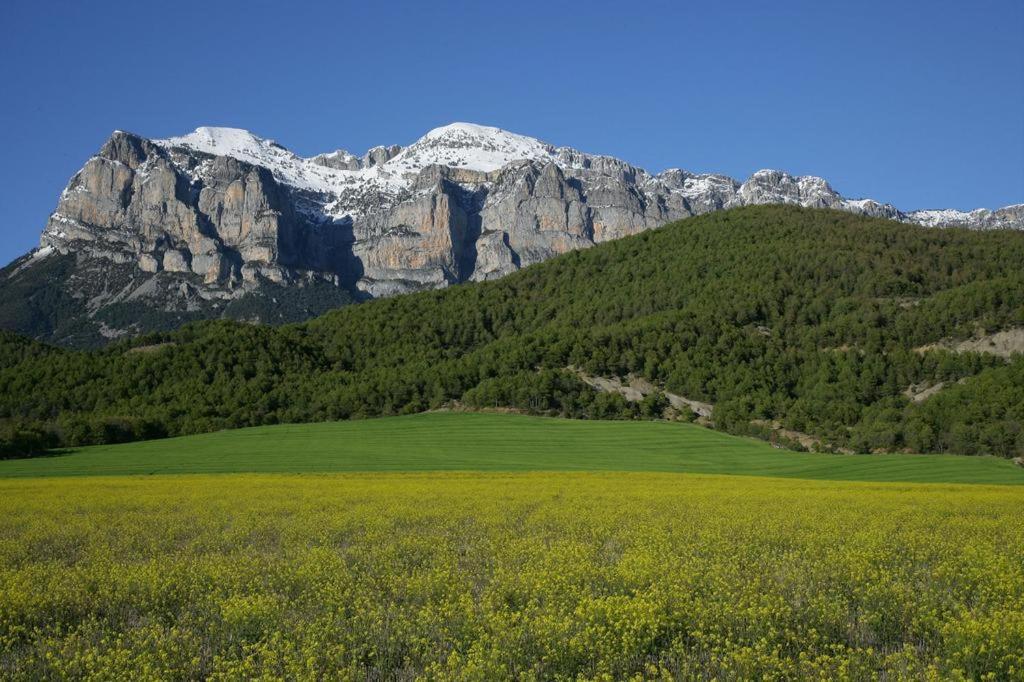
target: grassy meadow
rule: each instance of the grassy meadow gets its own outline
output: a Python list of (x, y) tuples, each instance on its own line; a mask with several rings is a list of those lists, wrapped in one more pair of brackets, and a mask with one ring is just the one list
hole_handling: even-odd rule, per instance
[(1001, 459), (948, 456), (845, 456), (793, 453), (687, 424), (573, 421), (496, 414), (436, 413), (387, 419), (257, 428), (117, 446), (96, 446), (50, 457), (0, 462), (0, 679), (294, 680), (947, 679), (1024, 680), (1024, 542), (1022, 470)]
[(503, 414), (437, 412), (402, 417), (308, 424), (269, 426), (126, 444), (80, 448), (50, 457), (0, 461), (0, 477), (40, 476), (268, 472), (437, 471), (647, 471), (764, 476), (830, 480), (1024, 484), (1024, 469), (1002, 458), (946, 455), (832, 455), (779, 450), (760, 440), (736, 437), (686, 423), (570, 420)]

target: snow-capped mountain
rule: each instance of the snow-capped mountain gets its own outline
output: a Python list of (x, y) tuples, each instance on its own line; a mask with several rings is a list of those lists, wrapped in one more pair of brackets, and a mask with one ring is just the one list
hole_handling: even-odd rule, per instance
[(377, 146), (358, 156), (342, 149), (304, 159), (275, 142), (240, 129), (204, 127), (181, 137), (151, 140), (118, 130), (70, 181), (42, 234), (40, 248), (5, 269), (0, 287), (28, 286), (28, 280), (50, 281), (58, 269), (64, 278), (46, 285), (62, 287), (66, 308), (79, 310), (73, 330), (57, 319), (19, 331), (70, 343), (88, 343), (134, 331), (172, 326), (188, 319), (226, 315), (267, 319), (300, 319), (352, 297), (377, 297), (495, 278), (558, 254), (649, 229), (680, 218), (741, 205), (775, 203), (830, 208), (926, 225), (1024, 228), (1024, 204), (995, 210), (904, 212), (870, 199), (844, 199), (822, 178), (760, 170), (742, 183), (726, 176), (671, 169), (655, 175), (617, 159), (552, 145), (496, 128), (456, 122), (430, 131), (410, 146)]
[(554, 148), (535, 139), (494, 128), (463, 123), (456, 123), (432, 130), (410, 146), (375, 147), (361, 158), (342, 149), (307, 159), (300, 157), (273, 141), (258, 137), (244, 129), (202, 127), (184, 136), (152, 140), (156, 144), (169, 150), (179, 148), (215, 156), (227, 156), (269, 169), (280, 182), (300, 189), (343, 197), (351, 188), (371, 186), (380, 190), (398, 191), (408, 186), (409, 180), (430, 165), (486, 172), (496, 171), (514, 161), (529, 160), (555, 160)]
[(784, 203), (835, 208), (930, 226), (998, 227), (1021, 228), (1014, 212), (998, 214), (985, 208), (968, 212), (951, 209), (921, 210), (905, 213), (870, 199), (842, 199), (823, 178), (811, 176), (794, 177), (782, 171), (766, 169), (758, 171), (742, 184), (724, 175), (691, 173), (674, 168), (654, 176), (615, 159), (586, 154), (570, 148), (556, 148), (537, 139), (496, 128), (467, 123), (455, 123), (432, 130), (407, 148), (396, 145), (374, 147), (360, 158), (343, 149), (303, 159), (275, 142), (240, 129), (205, 127), (183, 136), (152, 141), (168, 149), (180, 148), (215, 156), (227, 156), (269, 169), (280, 183), (336, 198), (324, 203), (323, 215), (340, 219), (377, 207), (364, 205), (360, 199), (368, 190), (399, 195), (415, 183), (416, 176), (430, 165), (491, 174), (515, 162), (553, 163), (564, 171), (585, 171), (593, 167), (595, 159), (630, 169), (631, 173), (641, 175), (647, 188), (657, 190), (659, 184), (696, 204), (723, 208), (735, 205)]

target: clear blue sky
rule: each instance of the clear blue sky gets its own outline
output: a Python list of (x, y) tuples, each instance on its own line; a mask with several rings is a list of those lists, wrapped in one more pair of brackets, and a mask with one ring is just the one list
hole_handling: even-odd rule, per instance
[(616, 155), (655, 172), (671, 166), (743, 177), (764, 166), (824, 176), (843, 194), (891, 202), (904, 209), (944, 207), (967, 209), (1024, 202), (1024, 2), (1007, 1), (711, 2), (369, 2), (69, 2), (5, 0), (0, 5), (0, 63), (4, 100), (0, 110), (0, 231), (0, 261), (7, 262), (33, 246), (66, 181), (116, 128), (154, 137), (183, 133), (201, 125), (244, 127), (306, 155), (341, 147), (358, 153), (375, 144), (411, 142), (430, 128), (457, 120), (493, 125), (588, 151)]

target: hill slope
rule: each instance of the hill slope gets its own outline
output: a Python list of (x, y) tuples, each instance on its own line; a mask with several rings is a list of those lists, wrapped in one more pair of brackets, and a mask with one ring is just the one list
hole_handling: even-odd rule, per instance
[(741, 475), (828, 480), (1024, 485), (1024, 470), (1001, 459), (934, 455), (833, 455), (782, 451), (759, 441), (727, 435), (693, 425), (658, 422), (589, 421), (542, 418), (517, 415), (439, 412), (411, 416), (315, 424), (270, 426), (119, 445), (95, 446), (56, 456), (0, 462), (0, 477), (74, 476), (260, 472), (453, 471), (635, 471)]
[[(85, 444), (265, 424), (419, 412), (457, 399), (471, 406), (510, 406), (537, 413), (592, 418), (628, 418), (661, 412), (658, 396), (633, 405), (617, 394), (595, 393), (569, 366), (602, 377), (638, 375), (679, 396), (714, 404), (714, 424), (731, 432), (767, 436), (769, 425), (816, 435), (825, 445), (853, 449), (1012, 455), (1024, 452), (1024, 360), (974, 352), (954, 352), (937, 343), (1024, 325), (1024, 232), (925, 229), (832, 211), (773, 206), (744, 208), (698, 217), (548, 261), (495, 282), (466, 285), (340, 309), (306, 324), (274, 328), (219, 322), (203, 323), (94, 352), (71, 352), (5, 336), (0, 363), (0, 416), (52, 423), (64, 443)], [(909, 388), (947, 386), (919, 403), (910, 398)]]

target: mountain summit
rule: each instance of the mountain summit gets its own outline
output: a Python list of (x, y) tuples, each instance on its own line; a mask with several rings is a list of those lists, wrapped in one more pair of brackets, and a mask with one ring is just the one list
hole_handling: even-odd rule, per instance
[(184, 136), (152, 140), (118, 130), (69, 182), (41, 236), (40, 247), (0, 271), (0, 326), (66, 345), (95, 345), (123, 335), (173, 327), (190, 320), (224, 316), (265, 321), (298, 320), (355, 299), (384, 296), (496, 278), (559, 254), (656, 227), (680, 218), (743, 205), (777, 203), (836, 209), (912, 223), (988, 228), (1024, 228), (1024, 205), (965, 213), (951, 210), (903, 212), (870, 199), (843, 199), (822, 177), (795, 177), (778, 170), (760, 170), (742, 183), (726, 176), (671, 169), (655, 175), (612, 157), (593, 155), (487, 126), (457, 122), (432, 130), (409, 146), (375, 146), (360, 157), (342, 149), (304, 159), (275, 142), (236, 128), (202, 127)]

